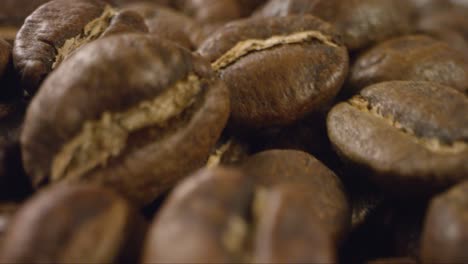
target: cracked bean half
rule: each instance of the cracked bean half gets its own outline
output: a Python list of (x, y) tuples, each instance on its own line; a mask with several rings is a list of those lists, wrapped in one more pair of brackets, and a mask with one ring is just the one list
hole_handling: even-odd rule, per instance
[(412, 35), (389, 40), (378, 45), (359, 56), (355, 64), (351, 67), (349, 84), (350, 88), (349, 92), (356, 93), (360, 90), (372, 84), (387, 81), (397, 80), (418, 81), (426, 81), (448, 86), (468, 94), (468, 61), (464, 56), (460, 56), (459, 52), (449, 47), (445, 42), (439, 41), (427, 36), (421, 35)]
[[(201, 170), (184, 181), (176, 188), (152, 224), (145, 247), (144, 263), (179, 263), (183, 262), (210, 263), (266, 263), (303, 263), (314, 262), (332, 263), (336, 261), (338, 244), (342, 241), (335, 241), (338, 237), (343, 238), (341, 233), (349, 221), (349, 208), (341, 186), (335, 175), (323, 172), (324, 166), (304, 152), (288, 158), (296, 161), (297, 168), (293, 170), (316, 180), (289, 181), (287, 176), (270, 176), (276, 179), (274, 183), (266, 185), (254, 174), (249, 174), (244, 170), (230, 169), (219, 167)], [(270, 170), (265, 170), (265, 174), (269, 174)], [(294, 161), (288, 163), (290, 167)], [(338, 224), (345, 225), (338, 228)]]
[(110, 191), (93, 186), (60, 184), (40, 192), (21, 206), (9, 223), (3, 238), (3, 249), (0, 253), (0, 263), (125, 263), (132, 262), (138, 259), (146, 228), (146, 224), (143, 218), (129, 205), (127, 201)]
[(11, 45), (7, 42), (4, 40), (0, 38), (0, 80), (2, 79), (3, 75), (4, 75), (11, 57)]
[(165, 7), (149, 2), (138, 2), (126, 6), (125, 9), (131, 10), (137, 12), (144, 18), (149, 30), (149, 33), (171, 40), (193, 51), (198, 45), (197, 41), (195, 37), (198, 31), (202, 27), (199, 23), (190, 17), (169, 8)]
[(82, 46), (98, 38), (122, 32), (147, 32), (147, 28), (142, 18), (136, 13), (128, 11), (119, 11), (104, 2), (97, 0), (53, 0), (41, 6), (28, 17), (18, 33), (15, 40), (13, 51), (13, 56), (15, 67), (19, 74), (23, 88), (31, 94), (35, 93), (45, 77), (76, 50)]
[(343, 157), (359, 167), (369, 170), (369, 175), (376, 183), (397, 195), (418, 195), (447, 187), (467, 178), (468, 172), (468, 97), (452, 88), (427, 82), (392, 81), (370, 86), (348, 101), (336, 105), (329, 114), (327, 122), (329, 137), (336, 149)]
[(464, 263), (468, 262), (468, 252), (466, 246), (468, 242), (468, 180), (446, 192), (437, 196), (432, 200), (426, 217), (424, 229), (422, 237), (421, 256), (422, 263)]
[(271, 17), (309, 14), (319, 17), (336, 26), (337, 30), (342, 33), (344, 42), (350, 51), (358, 50), (391, 37), (405, 34), (411, 31), (412, 28), (411, 17), (413, 10), (412, 4), (405, 0), (298, 0), (271, 0), (254, 14), (255, 17)]
[(141, 204), (146, 204), (171, 187), (182, 177), (193, 170), (203, 166), (220, 135), (229, 115), (229, 98), (227, 88), (213, 73), (208, 63), (178, 45), (153, 36), (141, 34), (124, 34), (98, 40), (84, 47), (49, 76), (29, 106), (21, 138), (23, 163), (35, 186), (62, 181), (89, 181), (113, 187), (132, 200)]
[(341, 88), (348, 70), (348, 54), (338, 35), (330, 25), (312, 16), (291, 16), (289, 17), (248, 19), (230, 23), (209, 37), (200, 47), (198, 52), (212, 63), (213, 68), (230, 89), (232, 106), (231, 118), (232, 124), (236, 127), (243, 127), (254, 128), (291, 124), (312, 112), (317, 111), (331, 101)]

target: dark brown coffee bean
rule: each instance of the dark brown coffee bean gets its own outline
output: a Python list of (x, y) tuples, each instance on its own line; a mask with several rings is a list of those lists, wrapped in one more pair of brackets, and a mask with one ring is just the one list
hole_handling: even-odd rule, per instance
[(111, 263), (130, 261), (135, 261), (138, 257), (144, 234), (145, 222), (137, 212), (131, 208), (125, 200), (109, 191), (92, 186), (84, 186), (58, 185), (39, 193), (23, 205), (11, 220), (4, 238), (3, 248), (0, 255), (0, 263)]
[[(334, 202), (340, 200), (342, 195), (333, 182), (331, 177), (323, 188), (328, 190), (323, 192), (315, 192), (314, 188), (308, 185), (290, 183), (286, 180), (278, 180), (278, 183), (270, 186), (257, 185), (255, 177), (236, 170), (218, 167), (203, 170), (190, 177), (177, 187), (170, 197), (150, 229), (145, 250), (144, 262), (153, 263), (179, 263), (183, 262), (210, 263), (261, 263), (270, 262), (305, 263), (320, 260), (329, 263), (336, 259), (337, 244), (327, 225), (323, 220), (339, 222), (340, 214), (330, 215), (326, 212), (344, 210)], [(331, 199), (324, 192), (335, 192), (336, 196)]]
[[(140, 34), (124, 34), (98, 40), (82, 48), (50, 75), (32, 102), (28, 110), (21, 139), (24, 165), (35, 186), (49, 182), (66, 181), (90, 181), (114, 187), (132, 200), (143, 204), (151, 202), (159, 194), (171, 187), (177, 180), (204, 164), (223, 129), (229, 113), (229, 103), (228, 92), (224, 84), (215, 77), (208, 63), (193, 55), (187, 50), (174, 44), (152, 36)], [(55, 87), (60, 87), (59, 93)]]
[(195, 20), (183, 14), (171, 9), (147, 2), (141, 2), (126, 6), (126, 8), (137, 12), (144, 18), (150, 33), (175, 42), (193, 51), (198, 45), (196, 38), (196, 32), (202, 27)]
[(385, 81), (399, 80), (418, 81), (426, 81), (440, 84), (452, 87), (462, 92), (468, 92), (468, 59), (460, 55), (456, 50), (452, 49), (445, 43), (423, 35), (416, 35), (412, 36), (407, 36), (390, 40), (378, 45), (360, 56), (351, 68), (350, 84), (353, 94), (369, 85)]
[(336, 243), (324, 227), (324, 223), (319, 220), (317, 209), (315, 203), (316, 200), (319, 196), (307, 186), (296, 184), (278, 185), (270, 190), (266, 189), (260, 190), (256, 196), (254, 203), (254, 209), (257, 229), (254, 240), (255, 250), (253, 257), (254, 263), (337, 263)]
[(289, 17), (249, 19), (231, 23), (215, 33), (202, 44), (198, 52), (212, 62), (212, 66), (218, 73), (230, 89), (232, 106), (231, 121), (234, 126), (249, 127), (261, 127), (290, 124), (319, 109), (331, 101), (340, 89), (348, 70), (348, 57), (346, 49), (342, 44), (331, 25), (311, 16), (291, 16)]
[[(23, 87), (30, 93), (34, 93), (44, 78), (78, 48), (102, 36), (108, 35), (112, 32), (133, 31), (147, 32), (147, 28), (142, 18), (135, 13), (119, 12), (104, 2), (97, 0), (54, 0), (43, 5), (31, 14), (27, 19), (16, 37), (13, 53), (14, 64), (20, 76)], [(122, 25), (120, 23), (130, 23)]]
[(339, 178), (330, 170), (320, 162), (310, 155), (302, 151), (288, 150), (269, 150), (249, 157), (241, 166), (242, 170), (253, 179), (257, 185), (267, 188), (280, 184), (296, 184), (304, 186), (314, 195), (315, 199), (309, 203), (309, 209), (314, 210), (314, 214), (317, 216), (322, 228), (326, 231), (332, 244), (337, 245), (342, 241), (349, 228), (350, 222), (350, 207), (342, 184)]
[(379, 185), (399, 195), (416, 195), (424, 192), (449, 186), (467, 178), (468, 172), (468, 102), (468, 98), (463, 94), (451, 88), (427, 82), (411, 82), (394, 81), (374, 85), (365, 89), (347, 102), (341, 103), (334, 107), (329, 114), (327, 123), (329, 137), (339, 153), (348, 160), (358, 166), (371, 170), (370, 177)]
[(347, 47), (351, 50), (355, 50), (364, 48), (374, 43), (396, 36), (407, 33), (411, 30), (411, 26), (412, 5), (408, 1), (402, 0), (391, 1), (385, 0), (318, 0), (314, 1), (306, 0), (271, 0), (253, 16), (268, 17), (286, 16), (297, 14), (310, 14), (321, 18), (335, 25), (338, 30), (343, 34), (344, 41)]
[(1, 80), (7, 68), (8, 64), (10, 61), (12, 48), (10, 44), (4, 40), (0, 38), (0, 80)]
[(466, 246), (468, 242), (468, 182), (464, 182), (456, 186), (450, 190), (438, 196), (433, 199), (427, 214), (422, 240), (421, 253), (421, 257), (422, 263), (464, 263), (468, 262), (468, 252)]
[(242, 8), (239, 4), (237, 0), (174, 0), (172, 6), (198, 21), (204, 23), (208, 24), (212, 24), (225, 23), (230, 21), (235, 20), (241, 17), (243, 13)]
[(230, 170), (219, 167), (211, 170), (203, 170), (190, 177), (179, 185), (171, 195), (152, 225), (148, 234), (143, 262), (148, 263), (237, 263), (242, 262), (245, 257), (245, 243), (251, 230), (246, 220), (253, 187), (246, 176), (235, 170)]

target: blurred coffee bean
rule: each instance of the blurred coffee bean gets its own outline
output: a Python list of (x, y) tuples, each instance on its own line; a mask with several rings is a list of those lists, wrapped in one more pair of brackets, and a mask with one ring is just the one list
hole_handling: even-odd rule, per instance
[(364, 168), (370, 171), (369, 177), (378, 185), (396, 195), (419, 195), (448, 187), (467, 178), (468, 172), (468, 147), (467, 143), (468, 135), (468, 98), (463, 94), (451, 88), (428, 82), (407, 82), (396, 81), (377, 84), (366, 88), (353, 98), (334, 107), (329, 114), (327, 123), (329, 136), (338, 153), (358, 167)]
[(57, 185), (39, 193), (23, 205), (15, 215), (8, 226), (0, 256), (0, 263), (36, 263), (40, 262), (71, 263), (126, 263), (136, 261), (140, 253), (145, 229), (145, 222), (137, 212), (122, 198), (107, 190), (85, 185), (79, 186)]
[(198, 52), (212, 63), (213, 68), (230, 89), (232, 106), (231, 117), (231, 123), (233, 127), (261, 128), (278, 125), (286, 125), (294, 123), (312, 112), (318, 111), (329, 103), (341, 88), (348, 70), (348, 55), (346, 50), (332, 26), (312, 16), (291, 16), (288, 17), (249, 19), (231, 23), (219, 30), (205, 41), (200, 47)]
[[(49, 183), (64, 181), (77, 181), (92, 182), (114, 188), (131, 200), (140, 205), (148, 204), (190, 172), (203, 166), (227, 121), (229, 110), (229, 100), (227, 88), (214, 74), (207, 62), (193, 55), (187, 50), (171, 42), (145, 34), (127, 34), (100, 39), (82, 48), (50, 75), (32, 101), (27, 113), (21, 140), (24, 166), (36, 187)], [(60, 86), (60, 93), (55, 89)]]
[(318, 0), (314, 1), (308, 0), (271, 0), (253, 16), (270, 17), (285, 16), (297, 14), (310, 14), (321, 18), (335, 25), (338, 31), (342, 33), (344, 42), (351, 51), (365, 48), (373, 44), (392, 37), (408, 33), (412, 30), (412, 24), (411, 17), (413, 13), (413, 7), (408, 1), (404, 0)]
[(419, 81), (426, 81), (448, 86), (456, 89), (464, 93), (468, 93), (468, 57), (461, 56), (455, 49), (452, 49), (445, 43), (423, 35), (414, 35), (393, 39), (380, 44), (359, 56), (351, 69), (349, 84), (351, 89), (349, 93), (356, 93), (367, 86), (380, 82), (396, 80)]
[(16, 38), (13, 51), (13, 56), (15, 67), (20, 77), (23, 88), (31, 94), (35, 93), (42, 81), (51, 71), (55, 69), (76, 50), (82, 46), (100, 37), (124, 31), (148, 32), (143, 20), (137, 13), (120, 12), (104, 2), (97, 0), (53, 0), (43, 5), (32, 13), (26, 20)]
[(431, 202), (426, 218), (422, 240), (421, 256), (422, 263), (464, 263), (468, 262), (468, 252), (466, 246), (468, 242), (468, 182), (463, 182), (448, 191), (435, 197)]

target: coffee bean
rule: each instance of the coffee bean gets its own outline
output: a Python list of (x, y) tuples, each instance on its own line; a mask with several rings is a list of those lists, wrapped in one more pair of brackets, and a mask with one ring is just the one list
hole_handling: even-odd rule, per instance
[(143, 240), (145, 221), (129, 205), (125, 200), (109, 191), (92, 186), (80, 186), (58, 185), (37, 194), (37, 195), (23, 205), (11, 220), (4, 238), (3, 249), (0, 255), (0, 263), (36, 263), (40, 262), (71, 263), (115, 263), (138, 259), (139, 247)]
[(188, 178), (176, 188), (153, 223), (150, 229), (145, 247), (143, 262), (148, 263), (228, 263), (240, 262), (246, 257), (244, 248), (249, 231), (250, 232), (248, 224), (245, 219), (249, 209), (249, 202), (253, 187), (246, 176), (238, 171), (218, 167), (211, 170), (203, 170)]
[[(31, 14), (27, 19), (16, 37), (13, 53), (14, 63), (21, 79), (22, 84), (29, 93), (34, 93), (44, 78), (78, 48), (102, 36), (108, 35), (112, 32), (131, 31), (139, 31), (146, 32), (147, 29), (142, 18), (135, 13), (125, 13), (119, 12), (104, 2), (97, 0), (55, 0), (43, 5)], [(122, 25), (120, 24), (129, 22), (129, 24)]]
[(232, 106), (231, 119), (233, 126), (255, 128), (277, 125), (287, 125), (299, 120), (309, 113), (317, 111), (331, 101), (341, 87), (348, 70), (348, 55), (338, 36), (330, 25), (312, 16), (250, 19), (231, 23), (218, 31), (203, 43), (197, 52), (212, 62), (212, 67), (226, 83), (230, 90)]
[(0, 80), (1, 80), (6, 70), (11, 57), (11, 45), (7, 42), (4, 40), (0, 38)]
[(171, 40), (193, 51), (198, 44), (196, 37), (197, 31), (200, 30), (201, 26), (198, 22), (183, 14), (171, 9), (147, 2), (140, 2), (126, 6), (126, 9), (132, 10), (137, 12), (144, 18), (150, 33), (166, 39)]
[(304, 0), (271, 0), (253, 16), (268, 17), (286, 16), (297, 14), (310, 14), (321, 18), (335, 25), (339, 32), (343, 33), (344, 42), (349, 50), (358, 50), (380, 41), (410, 32), (412, 27), (411, 18), (413, 11), (412, 6), (408, 1), (402, 0), (391, 1), (385, 0), (320, 0), (316, 1)]
[(369, 85), (385, 81), (399, 80), (418, 81), (426, 81), (440, 84), (452, 87), (462, 92), (468, 93), (468, 59), (462, 56), (455, 50), (450, 48), (446, 43), (421, 35), (414, 35), (393, 39), (382, 43), (361, 55), (351, 68), (351, 72), (349, 84), (354, 94)]
[(426, 15), (422, 17), (418, 23), (420, 28), (436, 30), (453, 30), (462, 34), (468, 42), (468, 18), (465, 16), (468, 11), (468, 5), (463, 6), (453, 6), (446, 8), (437, 10)]
[(428, 210), (423, 233), (421, 251), (421, 257), (422, 263), (464, 263), (468, 262), (468, 253), (466, 249), (468, 238), (468, 220), (467, 216), (468, 210), (468, 182), (463, 182), (448, 191), (435, 197), (432, 201)]
[[(24, 165), (36, 186), (49, 182), (68, 181), (91, 181), (116, 188), (132, 200), (143, 204), (151, 202), (159, 194), (168, 189), (183, 176), (203, 165), (226, 123), (229, 109), (227, 88), (215, 77), (207, 62), (191, 55), (189, 51), (164, 40), (141, 34), (127, 34), (101, 39), (84, 47), (50, 75), (28, 109), (21, 139)], [(60, 93), (55, 88), (60, 86)]]
[(337, 151), (345, 158), (360, 167), (367, 169), (371, 172), (370, 177), (382, 187), (399, 195), (415, 195), (449, 186), (467, 178), (468, 172), (468, 165), (467, 161), (468, 153), (468, 98), (463, 94), (451, 88), (427, 82), (411, 82), (393, 81), (370, 86), (348, 101), (335, 106), (329, 114), (327, 123), (329, 136)]
[(19, 206), (18, 204), (1, 202), (3, 203), (0, 203), (0, 253), (1, 255), (1, 250), (4, 237), (6, 231), (12, 217), (17, 210)]
[[(176, 188), (153, 223), (149, 233), (145, 251), (144, 262), (153, 263), (195, 262), (199, 263), (214, 262), (218, 263), (247, 262), (263, 263), (267, 262), (276, 263), (300, 263), (318, 261), (335, 262), (337, 245), (336, 237), (329, 228), (328, 221), (345, 223), (347, 207), (342, 207), (347, 203), (340, 189), (336, 189), (334, 178), (322, 179), (326, 181), (322, 191), (316, 191), (321, 187), (289, 182), (286, 178), (277, 180), (276, 184), (264, 185), (252, 174), (222, 167), (201, 170), (187, 179)], [(316, 165), (309, 165), (320, 171), (322, 165), (315, 161)], [(302, 175), (310, 168), (306, 164)], [(327, 191), (336, 195), (332, 197), (328, 196)], [(337, 214), (328, 214), (333, 211)]]
[(343, 240), (350, 224), (350, 206), (342, 184), (339, 178), (330, 170), (319, 161), (305, 152), (293, 150), (269, 150), (252, 156), (243, 163), (241, 165), (242, 170), (253, 179), (257, 185), (266, 188), (270, 188), (279, 184), (295, 184), (305, 186), (310, 193), (314, 194), (314, 199), (310, 203), (308, 208), (314, 212), (321, 224), (321, 228), (326, 231), (332, 244), (337, 245)]

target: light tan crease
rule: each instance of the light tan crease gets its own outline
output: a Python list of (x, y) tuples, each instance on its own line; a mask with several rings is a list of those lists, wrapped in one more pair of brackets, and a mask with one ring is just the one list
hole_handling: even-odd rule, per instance
[(104, 10), (100, 17), (97, 18), (88, 23), (84, 28), (82, 34), (66, 40), (62, 46), (57, 48), (57, 54), (51, 69), (54, 69), (68, 57), (72, 53), (77, 49), (82, 46), (98, 38), (109, 26), (111, 22), (111, 18), (115, 16), (116, 12), (111, 6), (107, 5)]
[(236, 254), (242, 253), (244, 244), (248, 234), (248, 225), (244, 219), (240, 216), (234, 215), (229, 218), (226, 229), (222, 236), (223, 245), (229, 252), (234, 253), (238, 253)]
[(61, 150), (55, 157), (52, 164), (51, 173), (51, 181), (57, 181), (63, 179), (75, 179), (95, 168), (101, 165), (105, 165), (110, 158), (119, 156), (124, 149), (128, 138), (131, 133), (149, 127), (158, 127), (162, 128), (166, 127), (169, 121), (176, 118), (185, 110), (193, 105), (197, 96), (201, 90), (201, 85), (200, 80), (196, 75), (190, 74), (186, 80), (180, 81), (152, 100), (145, 101), (134, 107), (124, 112), (111, 113), (107, 112), (103, 113), (100, 120), (94, 121), (87, 121), (83, 126), (80, 132), (73, 139), (63, 146)]
[(276, 46), (302, 43), (314, 40), (318, 40), (326, 45), (338, 48), (339, 46), (331, 40), (331, 38), (325, 35), (319, 31), (304, 31), (288, 35), (273, 36), (267, 39), (251, 39), (247, 40), (237, 43), (234, 47), (224, 54), (213, 63), (212, 64), (212, 68), (216, 71), (218, 71), (236, 62), (236, 61), (252, 52), (264, 50), (272, 48)]
[(428, 150), (434, 153), (445, 154), (456, 154), (461, 153), (468, 150), (468, 144), (463, 141), (456, 141), (451, 144), (442, 143), (441, 140), (437, 138), (430, 138), (418, 137), (413, 130), (404, 126), (404, 125), (397, 121), (394, 116), (383, 116), (381, 108), (379, 105), (372, 105), (363, 97), (358, 95), (350, 99), (348, 102), (350, 105), (360, 110), (360, 111), (368, 113), (375, 117), (379, 118), (385, 121), (391, 126), (397, 129), (404, 134), (409, 135), (411, 139)]
[(209, 158), (206, 165), (207, 168), (212, 168), (217, 166), (220, 165), (222, 159), (225, 154), (230, 148), (232, 144), (232, 140), (229, 140), (229, 141), (222, 145), (218, 148), (215, 151)]

